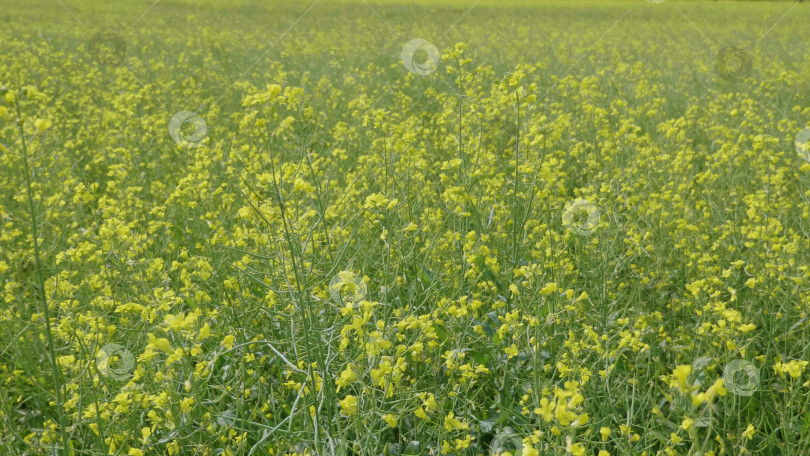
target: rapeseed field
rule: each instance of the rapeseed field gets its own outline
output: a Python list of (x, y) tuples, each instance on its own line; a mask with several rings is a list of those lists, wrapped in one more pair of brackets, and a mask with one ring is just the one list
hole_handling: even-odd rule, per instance
[(643, 456), (810, 455), (810, 27), (810, 4), (797, 2), (520, 0), (125, 0), (0, 0), (0, 455), (330, 455)]

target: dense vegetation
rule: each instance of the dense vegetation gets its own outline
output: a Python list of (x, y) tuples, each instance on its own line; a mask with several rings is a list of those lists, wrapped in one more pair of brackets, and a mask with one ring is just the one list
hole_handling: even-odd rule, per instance
[(810, 455), (810, 332), (810, 203), (810, 55), (807, 51), (809, 7), (792, 3), (706, 2), (337, 1), (65, 2), (36, 1), (2, 4), (0, 91), (0, 455), (439, 455)]

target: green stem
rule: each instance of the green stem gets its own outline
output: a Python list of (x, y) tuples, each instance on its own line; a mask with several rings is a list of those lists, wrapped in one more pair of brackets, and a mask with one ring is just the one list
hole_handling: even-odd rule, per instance
[(27, 196), (31, 221), (37, 285), (43, 306), (43, 313), (45, 319), (49, 351), (53, 372), (54, 388), (56, 397), (57, 413), (64, 455), (69, 455), (62, 395), (62, 378), (61, 371), (57, 362), (49, 308), (45, 291), (45, 283), (42, 271), (39, 249), (38, 236), (38, 228), (31, 185), (31, 177), (29, 169), (27, 147), (19, 102), (15, 96), (15, 106), (18, 118), (17, 123), (22, 143), (23, 159)]
[[(520, 143), (520, 100), (518, 92), (519, 88), (515, 88), (515, 95), (517, 111), (515, 152), (515, 160), (513, 190), (512, 227), (512, 245), (513, 249), (512, 256), (512, 264), (508, 273), (508, 279), (510, 283), (514, 280), (514, 274), (513, 270), (517, 267), (518, 245), (518, 199), (519, 181)], [(507, 300), (507, 312), (511, 311), (510, 303), (514, 300), (517, 305), (518, 296)]]

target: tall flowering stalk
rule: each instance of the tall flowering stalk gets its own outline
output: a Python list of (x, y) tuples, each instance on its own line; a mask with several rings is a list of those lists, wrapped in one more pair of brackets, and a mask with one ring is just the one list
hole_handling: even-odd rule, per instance
[[(22, 155), (26, 189), (31, 224), (37, 286), (45, 320), (49, 354), (52, 367), (58, 421), (62, 443), (62, 454), (69, 455), (68, 438), (66, 432), (66, 425), (62, 393), (63, 382), (61, 370), (56, 358), (50, 311), (45, 290), (45, 283), (39, 251), (38, 232), (38, 226), (32, 189), (31, 173), (29, 168), (27, 144), (24, 129), (24, 121), (22, 116), (18, 97), (12, 92), (8, 92), (5, 96), (6, 102), (13, 102), (17, 113), (17, 124), (22, 146)], [(44, 119), (37, 119), (34, 123), (37, 134), (41, 134), (50, 127), (52, 121)]]

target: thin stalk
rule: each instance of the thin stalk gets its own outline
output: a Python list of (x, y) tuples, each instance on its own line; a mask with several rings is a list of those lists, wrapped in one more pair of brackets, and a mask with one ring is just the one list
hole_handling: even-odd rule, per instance
[(57, 361), (51, 324), (50, 312), (45, 291), (44, 277), (42, 271), (38, 239), (38, 227), (31, 185), (31, 177), (29, 169), (27, 146), (23, 125), (23, 120), (18, 100), (15, 96), (15, 106), (17, 114), (17, 123), (22, 143), (24, 172), (29, 210), (31, 220), (34, 256), (38, 291), (43, 305), (43, 314), (45, 319), (49, 353), (53, 371), (54, 388), (56, 397), (57, 413), (63, 450), (63, 454), (69, 455), (62, 395), (62, 375)]
[(517, 221), (519, 180), (520, 140), (520, 106), (519, 89), (515, 89), (515, 94), (517, 115), (516, 124), (515, 162), (513, 188), (514, 205), (513, 210), (513, 267), (517, 266), (517, 258), (518, 246), (517, 237), (518, 225)]
[[(304, 314), (302, 320), (305, 335), (304, 340), (307, 350), (308, 370), (313, 383), (313, 391), (317, 385), (316, 372), (312, 369), (313, 353), (317, 365), (323, 370), (322, 385), (323, 392), (326, 399), (328, 423), (327, 435), (331, 435), (334, 424), (331, 419), (334, 415), (335, 397), (333, 386), (328, 374), (327, 359), (324, 355), (321, 345), (312, 340), (313, 333), (317, 333), (317, 324), (312, 317), (312, 304), (310, 300), (309, 293), (305, 293), (301, 286), (304, 282), (301, 266), (303, 255), (297, 242), (293, 240), (294, 231), (292, 224), (287, 215), (286, 207), (282, 198), (278, 180), (275, 173), (276, 169), (274, 162), (271, 158), (270, 163), (273, 187), (280, 212), (284, 238), (290, 251), (290, 257), (295, 277), (295, 284), (299, 299), (303, 300), (302, 309)], [(320, 432), (319, 413), (313, 420), (316, 440), (318, 440)], [(268, 226), (272, 226), (264, 217), (258, 209), (254, 208)], [(265, 145), (270, 154), (270, 145), (268, 141)], [(318, 450), (322, 442), (318, 441)]]
[[(512, 245), (513, 249), (512, 256), (512, 264), (510, 269), (508, 278), (511, 283), (514, 278), (514, 274), (513, 270), (517, 267), (518, 245), (518, 198), (519, 182), (520, 138), (520, 107), (519, 88), (515, 88), (515, 95), (517, 111), (516, 130), (515, 155), (515, 162), (513, 186), (513, 199), (512, 222), (513, 226), (512, 239)], [(511, 311), (511, 303), (513, 299), (516, 305), (518, 297), (516, 296), (512, 299), (507, 300), (507, 312)]]

